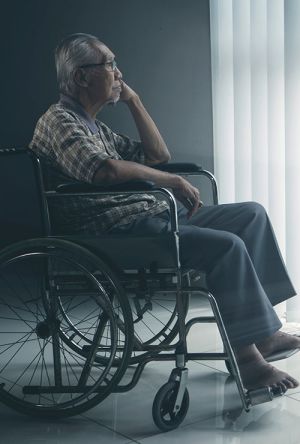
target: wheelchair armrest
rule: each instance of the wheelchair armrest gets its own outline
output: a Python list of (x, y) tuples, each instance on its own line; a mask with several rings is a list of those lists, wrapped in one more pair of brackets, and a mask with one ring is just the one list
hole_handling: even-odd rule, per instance
[(155, 184), (150, 181), (146, 181), (136, 180), (115, 185), (107, 186), (95, 185), (83, 182), (74, 182), (63, 184), (58, 185), (55, 192), (62, 193), (81, 193), (88, 192), (86, 193), (97, 192), (133, 191), (147, 191), (155, 189)]
[(190, 163), (184, 162), (185, 163), (179, 162), (171, 162), (173, 163), (168, 163), (160, 164), (152, 166), (155, 170), (156, 169), (167, 172), (174, 173), (180, 173), (184, 174), (197, 173), (204, 171), (202, 167), (194, 163)]
[(185, 176), (203, 176), (209, 179), (212, 189), (213, 200), (213, 204), (218, 204), (218, 189), (217, 182), (215, 176), (211, 172), (204, 169), (199, 165), (192, 163), (186, 163), (178, 162), (180, 163), (174, 162), (176, 163), (168, 163), (153, 165), (152, 167), (158, 170)]

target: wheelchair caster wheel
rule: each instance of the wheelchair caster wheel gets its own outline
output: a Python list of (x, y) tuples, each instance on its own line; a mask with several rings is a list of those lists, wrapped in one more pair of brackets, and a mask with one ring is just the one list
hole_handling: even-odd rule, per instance
[(169, 431), (174, 429), (178, 427), (184, 419), (187, 413), (189, 405), (189, 394), (187, 389), (185, 389), (181, 405), (176, 413), (174, 411), (174, 404), (176, 400), (177, 395), (179, 386), (178, 382), (172, 381), (163, 385), (159, 390), (156, 395), (153, 403), (152, 412), (154, 422), (158, 428), (162, 431)]

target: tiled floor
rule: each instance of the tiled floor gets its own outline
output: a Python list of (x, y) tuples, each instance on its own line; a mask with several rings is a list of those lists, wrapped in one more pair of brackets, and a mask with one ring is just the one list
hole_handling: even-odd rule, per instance
[[(157, 363), (153, 362), (147, 365), (137, 386), (132, 390), (124, 394), (112, 394), (101, 404), (82, 415), (62, 420), (43, 420), (24, 416), (15, 412), (0, 403), (0, 444), (61, 444), (65, 443), (80, 444), (106, 444), (131, 443), (152, 444), (156, 443), (189, 444), (195, 443), (224, 444), (254, 443), (259, 444), (300, 444), (300, 388), (289, 392), (284, 396), (271, 402), (253, 407), (249, 413), (242, 411), (235, 384), (230, 381), (223, 362), (188, 362), (189, 378), (188, 387), (190, 395), (190, 406), (186, 417), (179, 429), (166, 433), (160, 433), (153, 422), (151, 413), (154, 396), (162, 384), (167, 381), (172, 366), (171, 362)], [(213, 324), (192, 329), (189, 341), (191, 350), (212, 351), (221, 344)], [(278, 362), (277, 366), (300, 378), (300, 354), (297, 354), (287, 360)]]

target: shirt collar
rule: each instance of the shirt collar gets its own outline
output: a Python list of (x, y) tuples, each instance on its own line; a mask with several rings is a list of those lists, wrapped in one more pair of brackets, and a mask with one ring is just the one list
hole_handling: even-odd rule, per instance
[(88, 127), (92, 133), (93, 134), (98, 133), (99, 129), (94, 119), (92, 119), (82, 106), (81, 104), (71, 97), (64, 94), (60, 94), (60, 98), (59, 103), (63, 105), (64, 107), (77, 114), (80, 118)]

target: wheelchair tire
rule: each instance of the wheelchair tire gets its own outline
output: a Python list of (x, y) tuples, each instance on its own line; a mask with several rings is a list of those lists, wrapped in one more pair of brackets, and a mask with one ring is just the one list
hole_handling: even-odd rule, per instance
[(181, 424), (185, 417), (187, 413), (189, 406), (189, 394), (186, 388), (184, 394), (180, 408), (176, 414), (173, 411), (179, 386), (179, 383), (174, 381), (169, 381), (160, 388), (155, 397), (153, 404), (152, 410), (152, 414), (154, 422), (159, 429), (164, 432), (172, 430), (176, 428)]
[[(1, 356), (0, 371), (0, 401), (23, 413), (48, 416), (68, 416), (78, 414), (94, 406), (107, 397), (118, 383), (127, 369), (132, 349), (133, 327), (131, 311), (122, 288), (115, 276), (103, 261), (84, 248), (65, 240), (50, 238), (28, 240), (11, 245), (0, 252), (0, 352)], [(88, 338), (88, 349), (85, 354), (79, 353), (70, 346), (78, 331), (83, 332)], [(79, 277), (86, 286), (77, 293), (70, 288), (66, 293), (61, 289), (61, 280)], [(60, 307), (59, 298), (67, 302), (68, 308), (79, 327), (77, 331), (74, 330), (74, 323), (68, 324)], [(118, 311), (111, 304), (110, 295), (100, 282), (105, 280), (113, 290), (114, 297), (118, 302)], [(124, 329), (121, 335), (117, 325), (119, 315), (124, 318)], [(81, 350), (87, 343), (86, 337), (80, 337), (76, 345)], [(100, 355), (104, 358), (101, 363), (97, 362)]]

